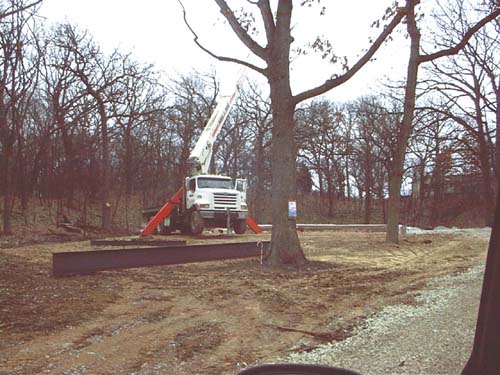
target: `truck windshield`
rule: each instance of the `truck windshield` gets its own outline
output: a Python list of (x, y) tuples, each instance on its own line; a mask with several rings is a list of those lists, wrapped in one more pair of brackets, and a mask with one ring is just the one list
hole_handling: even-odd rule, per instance
[(198, 178), (198, 183), (197, 181), (198, 188), (212, 188), (227, 189), (231, 189), (233, 188), (232, 181), (229, 179), (220, 179), (202, 178)]

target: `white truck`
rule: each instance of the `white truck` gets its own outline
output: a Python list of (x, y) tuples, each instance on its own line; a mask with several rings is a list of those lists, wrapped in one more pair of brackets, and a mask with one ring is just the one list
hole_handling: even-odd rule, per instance
[(207, 227), (212, 228), (232, 228), (236, 234), (243, 234), (246, 230), (246, 220), (248, 213), (245, 190), (246, 188), (246, 181), (242, 179), (236, 179), (236, 187), (230, 177), (202, 174), (186, 178), (185, 187), (185, 192), (182, 202), (173, 214), (165, 218), (161, 226), (162, 230), (168, 232), (174, 229), (179, 229), (183, 232), (187, 232), (194, 235), (202, 233), (203, 229)]
[(233, 182), (230, 177), (208, 174), (213, 151), (213, 145), (219, 134), (222, 127), (239, 92), (239, 86), (244, 75), (242, 72), (232, 93), (228, 95), (222, 95), (215, 109), (190, 155), (188, 162), (188, 175), (185, 179), (184, 186), (160, 209), (149, 209), (143, 211), (143, 215), (149, 222), (142, 232), (143, 237), (158, 229), (162, 233), (169, 233), (175, 230), (196, 235), (201, 233), (205, 227), (213, 228), (221, 227), (233, 229), (235, 233), (242, 234), (246, 231), (248, 211), (246, 200), (247, 181), (243, 179), (237, 179)]

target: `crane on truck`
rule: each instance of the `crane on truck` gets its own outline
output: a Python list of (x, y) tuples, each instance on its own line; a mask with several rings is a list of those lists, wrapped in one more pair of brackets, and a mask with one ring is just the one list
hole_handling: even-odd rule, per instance
[(170, 233), (175, 230), (195, 235), (201, 234), (205, 227), (215, 228), (220, 227), (232, 228), (236, 234), (244, 234), (248, 224), (255, 233), (261, 230), (248, 215), (246, 196), (247, 183), (246, 179), (237, 179), (233, 182), (230, 177), (218, 175), (212, 175), (208, 173), (213, 153), (213, 146), (232, 107), (236, 100), (239, 93), (239, 88), (245, 75), (245, 70), (243, 70), (232, 90), (229, 94), (221, 96), (212, 114), (190, 154), (188, 161), (188, 169), (184, 184), (162, 208), (158, 209), (143, 210), (143, 217), (149, 221), (140, 236), (147, 236), (160, 227), (160, 233)]

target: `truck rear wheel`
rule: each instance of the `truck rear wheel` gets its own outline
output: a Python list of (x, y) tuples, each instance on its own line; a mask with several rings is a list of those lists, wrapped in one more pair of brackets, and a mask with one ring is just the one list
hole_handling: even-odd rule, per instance
[(189, 225), (189, 229), (190, 233), (194, 235), (198, 235), (202, 233), (204, 228), (204, 220), (201, 215), (201, 213), (197, 210), (193, 210), (190, 215)]
[(246, 221), (247, 220), (238, 220), (233, 223), (233, 229), (236, 234), (244, 234), (246, 231), (247, 226)]

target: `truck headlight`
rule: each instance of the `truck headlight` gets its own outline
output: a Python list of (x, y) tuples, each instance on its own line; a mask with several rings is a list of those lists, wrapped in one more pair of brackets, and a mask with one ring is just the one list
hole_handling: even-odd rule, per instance
[(205, 208), (209, 208), (210, 205), (208, 204), (200, 204), (199, 207), (201, 209)]
[(247, 209), (247, 205), (245, 204), (241, 204), (241, 208), (242, 210), (246, 210)]

